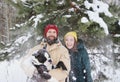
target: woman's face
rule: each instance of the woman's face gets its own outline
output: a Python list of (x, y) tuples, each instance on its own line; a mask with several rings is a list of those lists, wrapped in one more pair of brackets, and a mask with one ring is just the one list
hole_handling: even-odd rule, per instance
[(74, 46), (74, 44), (75, 40), (73, 36), (66, 36), (65, 39), (65, 44), (68, 49), (72, 49)]

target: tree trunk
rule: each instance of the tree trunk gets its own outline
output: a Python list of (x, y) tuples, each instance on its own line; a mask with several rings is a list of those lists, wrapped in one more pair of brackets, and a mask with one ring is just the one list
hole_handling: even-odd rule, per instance
[(11, 27), (12, 29), (12, 24), (14, 17), (15, 19), (15, 13), (14, 15), (15, 11), (14, 8), (11, 6), (5, 3), (4, 0), (0, 0), (0, 43), (4, 43), (5, 44), (10, 41), (10, 32), (9, 31)]

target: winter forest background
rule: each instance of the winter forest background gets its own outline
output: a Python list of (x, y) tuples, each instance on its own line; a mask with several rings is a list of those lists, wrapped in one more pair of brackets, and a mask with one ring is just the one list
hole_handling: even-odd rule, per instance
[(20, 66), (19, 63), (22, 56), (24, 56), (27, 51), (27, 50), (36, 45), (39, 43), (42, 37), (43, 30), (45, 25), (51, 23), (56, 24), (59, 28), (59, 36), (61, 41), (62, 41), (64, 34), (68, 31), (73, 30), (77, 32), (79, 37), (80, 38), (84, 40), (87, 49), (89, 54), (91, 65), (91, 69), (92, 73), (91, 74), (93, 78), (94, 82), (120, 82), (120, 8), (119, 3), (120, 5), (120, 0), (0, 0), (0, 82), (27, 82), (27, 78)]

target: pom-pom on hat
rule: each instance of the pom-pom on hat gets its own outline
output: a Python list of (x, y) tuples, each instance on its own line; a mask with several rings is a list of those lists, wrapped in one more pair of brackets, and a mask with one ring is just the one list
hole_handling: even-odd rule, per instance
[(44, 37), (46, 37), (46, 33), (47, 33), (49, 29), (53, 29), (56, 30), (57, 35), (58, 37), (58, 27), (56, 25), (52, 24), (48, 24), (45, 28), (44, 33)]
[(77, 33), (75, 31), (71, 31), (67, 33), (66, 33), (64, 37), (64, 41), (66, 37), (69, 36), (73, 36), (77, 42)]

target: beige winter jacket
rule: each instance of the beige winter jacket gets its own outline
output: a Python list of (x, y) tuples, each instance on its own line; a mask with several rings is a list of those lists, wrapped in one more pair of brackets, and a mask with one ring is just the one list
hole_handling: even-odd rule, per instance
[[(53, 65), (56, 65), (59, 61), (63, 61), (66, 67), (67, 67), (67, 71), (63, 70), (58, 68), (59, 69), (54, 69), (50, 70), (49, 74), (53, 77), (55, 78), (60, 82), (65, 82), (65, 78), (67, 77), (70, 70), (70, 60), (68, 51), (59, 41), (59, 43), (51, 45), (51, 46), (47, 44), (47, 50), (49, 53), (52, 59)], [(41, 42), (40, 44), (29, 50), (28, 54), (24, 57), (22, 58), (21, 65), (25, 72), (29, 77), (33, 77), (32, 76), (36, 70), (35, 67), (31, 64), (32, 58), (31, 60), (31, 55), (38, 50), (43, 48), (43, 46), (47, 43)]]

